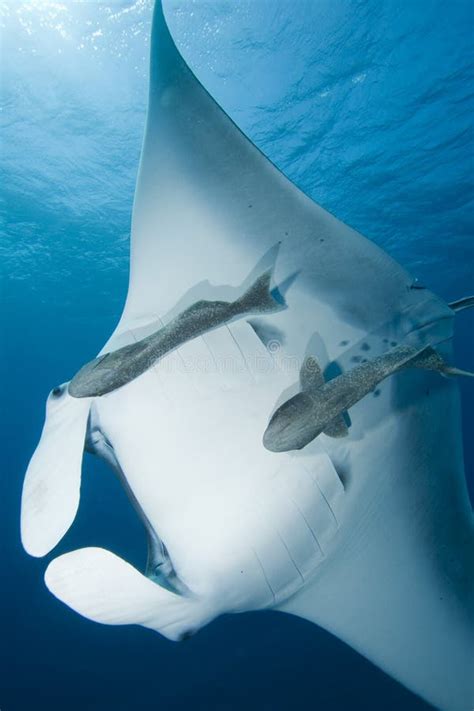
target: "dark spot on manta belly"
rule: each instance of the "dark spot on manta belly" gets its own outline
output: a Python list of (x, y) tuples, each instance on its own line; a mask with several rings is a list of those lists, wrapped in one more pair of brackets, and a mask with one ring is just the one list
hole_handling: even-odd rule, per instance
[(358, 363), (362, 361), (362, 357), (358, 355), (356, 355), (351, 358), (352, 363), (353, 362)]
[(368, 343), (364, 342), (361, 346), (361, 350), (365, 351), (369, 351), (370, 349), (370, 345)]
[(390, 344), (393, 348), (394, 347), (397, 345), (397, 341), (391, 341)]
[(339, 344), (339, 346), (344, 347), (342, 346), (347, 346), (349, 343), (349, 341), (347, 340), (342, 340)]
[(380, 389), (376, 389), (373, 393), (374, 398), (375, 397), (379, 397), (381, 393), (381, 390)]

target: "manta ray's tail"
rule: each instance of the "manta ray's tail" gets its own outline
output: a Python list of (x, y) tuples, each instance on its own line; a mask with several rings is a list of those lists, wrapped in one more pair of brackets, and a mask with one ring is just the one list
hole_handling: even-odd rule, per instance
[(446, 365), (443, 370), (444, 374), (452, 376), (474, 377), (474, 372), (464, 370), (449, 366)]
[(73, 551), (57, 558), (50, 563), (45, 574), (45, 581), (48, 588), (57, 598), (88, 619), (105, 624), (137, 624), (159, 632), (172, 641), (179, 641), (188, 637), (218, 614), (212, 613), (200, 598), (175, 594), (154, 583), (122, 559), (105, 549), (91, 547)]
[(455, 312), (458, 312), (469, 308), (474, 307), (474, 296), (468, 296), (470, 297), (465, 297), (457, 300), (448, 304), (451, 309)]

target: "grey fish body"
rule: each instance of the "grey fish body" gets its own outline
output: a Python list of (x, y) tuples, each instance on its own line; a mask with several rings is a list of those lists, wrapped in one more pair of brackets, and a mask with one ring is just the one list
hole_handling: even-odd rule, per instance
[(348, 432), (342, 414), (357, 403), (386, 378), (402, 369), (411, 367), (435, 370), (445, 374), (469, 374), (447, 366), (439, 354), (430, 347), (419, 350), (409, 346), (401, 345), (369, 361), (358, 366), (326, 383), (314, 358), (310, 357), (305, 360), (300, 377), (302, 386), (302, 391), (281, 405), (273, 415), (263, 437), (264, 446), (270, 451), (279, 452), (301, 449), (322, 433), (335, 437), (342, 436)]
[(274, 298), (270, 289), (271, 271), (269, 270), (259, 277), (241, 297), (232, 302), (203, 300), (195, 303), (159, 330), (135, 343), (98, 357), (88, 363), (80, 369), (69, 384), (69, 395), (78, 398), (100, 396), (113, 391), (129, 382), (148, 370), (160, 359), (186, 342), (235, 319), (250, 314), (262, 314), (282, 309), (282, 304)]

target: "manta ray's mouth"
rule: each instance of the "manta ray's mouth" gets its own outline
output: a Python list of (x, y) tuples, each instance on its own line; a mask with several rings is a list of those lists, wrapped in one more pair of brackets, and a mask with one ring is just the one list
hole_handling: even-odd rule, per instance
[(145, 568), (144, 575), (153, 582), (165, 589), (177, 594), (185, 594), (189, 592), (186, 586), (179, 578), (175, 570), (171, 557), (165, 544), (154, 529), (133, 492), (130, 486), (116, 455), (113, 445), (100, 428), (96, 410), (93, 406), (90, 412), (85, 447), (88, 452), (102, 458), (111, 465), (127, 495), (127, 497), (145, 529), (147, 541), (147, 562)]
[[(164, 543), (153, 532), (157, 542), (153, 544), (154, 549), (150, 551), (150, 536), (148, 533), (148, 558), (145, 572), (145, 576), (160, 587), (179, 595), (188, 595), (190, 591), (177, 574), (168, 551)], [(156, 552), (159, 549), (162, 559), (157, 563), (155, 562)]]

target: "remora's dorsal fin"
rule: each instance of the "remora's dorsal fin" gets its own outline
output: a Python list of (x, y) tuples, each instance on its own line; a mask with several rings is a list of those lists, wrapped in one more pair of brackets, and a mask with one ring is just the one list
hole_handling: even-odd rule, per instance
[(455, 312), (458, 312), (469, 308), (474, 307), (474, 296), (470, 296), (468, 297), (464, 297), (448, 304), (451, 309)]
[(344, 418), (341, 413), (331, 420), (323, 431), (324, 435), (334, 438), (341, 438), (347, 436), (349, 432), (347, 425)]
[(178, 595), (165, 589), (151, 581), (122, 559), (105, 549), (91, 547), (73, 551), (54, 559), (47, 568), (45, 575), (45, 581), (48, 588), (54, 595), (86, 618), (105, 624), (137, 624), (158, 631), (170, 640), (177, 641), (184, 639), (215, 616), (207, 610), (204, 602), (195, 597)]
[[(310, 355), (305, 358), (300, 371), (300, 383), (302, 391), (306, 391), (319, 388), (324, 385), (325, 380), (322, 369), (317, 360), (314, 356)], [(325, 435), (335, 438), (340, 438), (348, 435), (348, 428), (342, 414), (339, 414), (331, 421), (323, 431)]]
[[(263, 313), (276, 311), (286, 307), (286, 303), (281, 295), (277, 291), (272, 291), (271, 286), (271, 282), (273, 270), (269, 269), (262, 274), (237, 301), (236, 303), (243, 312)], [(278, 294), (279, 299), (275, 298)]]
[(82, 461), (91, 399), (75, 399), (67, 393), (67, 383), (52, 391), (47, 401), (45, 422), (40, 441), (30, 461), (24, 482), (21, 507), (21, 537), (24, 548), (31, 555), (39, 557), (47, 554), (62, 538), (74, 520), (79, 503)]
[(309, 355), (304, 360), (299, 374), (301, 389), (304, 391), (320, 387), (324, 384), (324, 378), (322, 370), (318, 362), (314, 356)]

